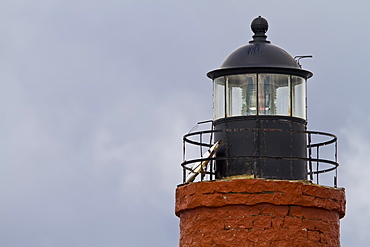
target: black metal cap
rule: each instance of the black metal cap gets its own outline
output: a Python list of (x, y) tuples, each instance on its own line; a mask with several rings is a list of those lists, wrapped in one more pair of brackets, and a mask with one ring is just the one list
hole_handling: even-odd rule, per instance
[(259, 16), (252, 21), (251, 26), (252, 31), (255, 33), (252, 37), (253, 37), (253, 40), (249, 43), (260, 42), (270, 43), (271, 42), (266, 40), (267, 36), (264, 34), (267, 32), (268, 28), (268, 24), (267, 20)]
[(303, 70), (295, 59), (287, 52), (283, 49), (270, 43), (267, 39), (266, 33), (268, 29), (268, 21), (260, 16), (252, 20), (251, 28), (254, 33), (253, 38), (248, 44), (241, 47), (232, 52), (225, 60), (219, 69), (214, 70), (207, 73), (207, 76), (212, 79), (225, 75), (244, 73), (277, 73), (292, 74), (302, 76), (309, 79), (313, 74), (309, 71)]

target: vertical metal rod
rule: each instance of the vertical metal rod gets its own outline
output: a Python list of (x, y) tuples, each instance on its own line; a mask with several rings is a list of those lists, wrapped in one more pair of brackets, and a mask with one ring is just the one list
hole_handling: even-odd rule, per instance
[(257, 73), (256, 76), (256, 109), (257, 107), (256, 111), (256, 115), (259, 115), (259, 73)]
[(215, 167), (214, 169), (215, 164), (214, 160), (211, 161), (210, 170), (210, 180), (213, 180), (214, 174)]
[(183, 161), (185, 161), (185, 151), (186, 153), (185, 148), (185, 141), (183, 138)]
[(289, 81), (288, 83), (290, 92), (289, 99), (290, 97), (289, 101), (290, 99), (290, 104), (289, 109), (290, 107), (289, 111), (290, 109), (290, 116), (293, 116), (293, 90), (292, 79), (292, 75), (289, 76)]
[[(199, 145), (200, 149), (200, 157), (203, 158), (203, 145), (202, 147), (203, 141), (203, 134), (201, 131), (200, 136), (200, 144), (202, 145)], [(201, 181), (203, 181), (203, 177), (202, 172), (203, 174), (203, 170), (202, 167), (200, 173)]]
[[(185, 141), (183, 138), (183, 162), (185, 162), (186, 155), (185, 152), (186, 152), (185, 149)], [(186, 170), (187, 169), (183, 168), (183, 183), (187, 182), (186, 181)]]
[(310, 178), (311, 182), (313, 181), (313, 177), (312, 162), (312, 154), (311, 139), (311, 133), (309, 133), (308, 136), (309, 153), (309, 164)]
[[(214, 163), (214, 160), (211, 160), (210, 168), (209, 169), (210, 173), (209, 174), (210, 180), (213, 180)], [(212, 124), (211, 127), (212, 131), (210, 135), (210, 144), (211, 146), (213, 141), (214, 135), (214, 128), (215, 130), (214, 125), (212, 120)]]
[(212, 120), (211, 131), (212, 129), (210, 144), (213, 144), (214, 139), (215, 137), (214, 138), (215, 132), (215, 128), (214, 123)]
[(316, 150), (317, 154), (317, 158), (316, 167), (317, 175), (316, 180), (317, 178), (317, 184), (319, 184), (319, 161), (318, 161), (320, 157), (319, 156), (319, 146), (317, 146), (317, 152)]
[(339, 162), (336, 160), (338, 159), (337, 154), (337, 147), (338, 149), (337, 144), (337, 139), (335, 142), (335, 162)]
[(229, 101), (228, 92), (228, 80), (225, 76), (224, 78), (225, 90), (224, 89), (225, 97), (224, 95), (225, 101), (225, 107), (224, 105), (225, 109), (224, 108), (225, 113), (223, 114), (225, 114), (225, 118), (229, 116), (228, 114), (229, 112), (228, 113), (229, 104), (228, 99)]
[(200, 144), (202, 145), (199, 145), (200, 149), (200, 157), (203, 157), (203, 152), (202, 139), (203, 133), (200, 133)]
[[(336, 167), (335, 171), (334, 184), (335, 189), (337, 186), (338, 170), (338, 167)], [(337, 144), (337, 139), (335, 142), (335, 161), (337, 164), (338, 160), (337, 153), (337, 147), (338, 149)]]

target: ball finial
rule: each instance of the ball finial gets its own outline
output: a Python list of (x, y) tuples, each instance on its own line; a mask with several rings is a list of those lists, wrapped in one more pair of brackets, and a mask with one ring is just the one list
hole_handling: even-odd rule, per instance
[(260, 16), (259, 16), (253, 20), (251, 24), (251, 28), (254, 33), (253, 37), (254, 39), (254, 41), (259, 41), (266, 40), (267, 36), (264, 34), (267, 32), (268, 28), (268, 21)]
[(251, 28), (254, 33), (256, 34), (260, 32), (266, 33), (268, 29), (268, 24), (267, 20), (263, 18), (260, 16), (259, 16), (253, 20), (251, 24)]

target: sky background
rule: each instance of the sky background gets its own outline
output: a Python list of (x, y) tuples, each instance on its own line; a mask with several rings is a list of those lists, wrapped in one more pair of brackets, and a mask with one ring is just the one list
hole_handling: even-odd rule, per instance
[(179, 222), (174, 213), (174, 194), (176, 185), (182, 183), (182, 138), (197, 122), (212, 119), (212, 82), (204, 75), (209, 71), (219, 67), (229, 53), (251, 40), (250, 22), (260, 14), (269, 21), (268, 39), (294, 56), (312, 54), (314, 59), (300, 60), (304, 68), (314, 73), (308, 84), (308, 129), (335, 133), (339, 138), (339, 186), (347, 189), (347, 215), (341, 222), (341, 246), (367, 246), (370, 241), (370, 198), (369, 193), (370, 127), (370, 50), (369, 46), (370, 34), (370, 2), (356, 0), (350, 1), (250, 1), (190, 0), (186, 1), (90, 0), (59, 0), (17, 1), (3, 0), (0, 4), (0, 227), (0, 246), (13, 247), (107, 247), (178, 246)]

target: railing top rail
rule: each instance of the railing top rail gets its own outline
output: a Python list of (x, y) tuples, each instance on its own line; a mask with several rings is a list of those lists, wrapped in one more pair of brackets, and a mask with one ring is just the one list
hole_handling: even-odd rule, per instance
[(259, 131), (261, 130), (271, 132), (282, 132), (282, 131), (286, 132), (305, 133), (312, 136), (313, 135), (325, 136), (332, 137), (332, 139), (322, 142), (310, 143), (306, 146), (309, 147), (325, 146), (334, 143), (337, 141), (337, 136), (333, 134), (325, 132), (317, 131), (304, 131), (292, 130), (270, 129), (248, 128), (239, 128), (237, 129), (233, 129), (213, 130), (209, 130), (193, 132), (184, 135), (183, 137), (183, 141), (196, 145), (206, 146), (207, 147), (211, 147), (212, 145), (211, 143), (207, 143), (203, 142), (201, 143), (190, 139), (189, 137), (197, 136), (207, 134), (213, 134), (217, 132), (239, 131)]

